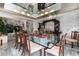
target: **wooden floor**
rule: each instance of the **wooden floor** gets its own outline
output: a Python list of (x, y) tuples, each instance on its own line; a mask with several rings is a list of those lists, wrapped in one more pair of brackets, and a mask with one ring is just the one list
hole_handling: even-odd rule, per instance
[[(21, 56), (21, 52), (23, 51), (18, 51), (18, 49), (15, 49), (14, 46), (14, 41), (9, 41), (8, 44), (3, 45), (2, 48), (0, 45), (0, 56)], [(79, 56), (79, 52), (78, 54), (79, 51), (79, 47), (75, 46), (73, 47), (75, 48), (71, 48), (71, 45), (66, 44), (65, 47), (65, 56)], [(36, 52), (33, 54), (31, 55), (34, 56), (39, 56), (39, 52), (40, 51)], [(27, 51), (25, 56), (28, 56), (28, 52)], [(53, 55), (47, 54), (47, 56), (51, 56)], [(42, 52), (42, 54), (43, 54), (43, 53)]]

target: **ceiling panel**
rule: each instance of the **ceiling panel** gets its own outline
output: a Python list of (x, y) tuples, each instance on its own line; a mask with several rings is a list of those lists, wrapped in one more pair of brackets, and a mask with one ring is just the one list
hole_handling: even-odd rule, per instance
[[(11, 3), (11, 4), (8, 4), (8, 7), (12, 8), (12, 9), (9, 10), (14, 10), (16, 12), (23, 14), (23, 15), (29, 16), (34, 18), (38, 18), (39, 17), (47, 15), (48, 14), (54, 13), (55, 11), (57, 11), (61, 9), (61, 4), (60, 3)], [(40, 8), (41, 10), (37, 9)], [(38, 6), (40, 5), (41, 7)], [(7, 4), (4, 4), (7, 5)], [(42, 7), (42, 9), (41, 8)], [(45, 7), (43, 8), (43, 7)], [(14, 8), (14, 9), (13, 8)]]

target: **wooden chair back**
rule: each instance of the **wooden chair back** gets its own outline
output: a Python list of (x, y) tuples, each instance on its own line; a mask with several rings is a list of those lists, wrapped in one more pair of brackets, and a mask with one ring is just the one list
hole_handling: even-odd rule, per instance
[(20, 45), (20, 39), (19, 32), (15, 32), (15, 46), (17, 50), (19, 43)]
[(60, 46), (59, 51), (59, 56), (62, 55), (60, 56), (64, 56), (64, 47), (65, 41), (65, 37), (67, 34), (63, 35), (62, 35), (60, 39), (60, 40), (59, 44), (60, 42), (59, 48)]
[(71, 39), (74, 39), (74, 31), (72, 31), (71, 34)]
[(30, 47), (31, 49), (30, 44), (29, 36), (27, 32), (28, 31), (23, 31), (21, 39), (22, 38), (21, 40), (23, 42), (21, 43), (27, 46), (28, 51), (30, 51)]
[(19, 36), (19, 32), (15, 32), (15, 38), (17, 39)]
[(77, 32), (76, 31), (72, 31), (71, 34), (71, 39), (76, 39), (77, 35)]
[(77, 41), (77, 45), (79, 45), (79, 33), (78, 31), (76, 39)]
[(23, 34), (21, 31), (19, 34), (20, 42), (20, 44), (22, 44)]
[(27, 50), (28, 48), (29, 55), (31, 55), (31, 48), (30, 43), (31, 45), (30, 41), (30, 37), (27, 32), (23, 32), (23, 37), (25, 45), (27, 45)]

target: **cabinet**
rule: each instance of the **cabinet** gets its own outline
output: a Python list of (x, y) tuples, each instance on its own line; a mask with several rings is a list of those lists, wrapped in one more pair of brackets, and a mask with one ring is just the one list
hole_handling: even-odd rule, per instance
[[(39, 24), (39, 28), (40, 30), (42, 25), (43, 27), (43, 32), (45, 29), (46, 23), (48, 23), (52, 22), (53, 23), (54, 21), (54, 29), (53, 34), (55, 34), (55, 35), (60, 37), (60, 32), (61, 34), (60, 29), (60, 22), (58, 20), (54, 19), (50, 20), (47, 20), (42, 23)], [(52, 26), (53, 26), (53, 25), (52, 24)], [(52, 33), (52, 32), (51, 31), (51, 33)]]

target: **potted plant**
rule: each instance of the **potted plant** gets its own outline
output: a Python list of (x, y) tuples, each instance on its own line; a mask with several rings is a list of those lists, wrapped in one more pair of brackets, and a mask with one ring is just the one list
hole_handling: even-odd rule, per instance
[(6, 33), (5, 25), (3, 21), (3, 19), (4, 18), (0, 17), (0, 37), (1, 35)]

